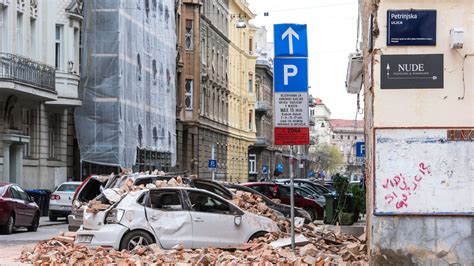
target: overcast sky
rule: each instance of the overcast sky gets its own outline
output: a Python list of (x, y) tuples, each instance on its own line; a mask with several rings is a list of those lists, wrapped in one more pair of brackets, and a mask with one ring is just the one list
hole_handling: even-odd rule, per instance
[[(257, 18), (250, 22), (256, 26), (266, 26), (268, 33), (268, 40), (273, 42), (273, 24), (284, 23), (308, 24), (309, 76), (310, 94), (323, 100), (332, 113), (331, 118), (354, 119), (357, 109), (357, 99), (356, 95), (345, 93), (345, 80), (347, 68), (348, 54), (355, 51), (356, 47), (358, 0), (247, 0), (252, 11), (257, 14)], [(357, 118), (361, 120), (363, 115), (359, 113)], [(264, 16), (264, 12), (269, 12), (269, 16)]]

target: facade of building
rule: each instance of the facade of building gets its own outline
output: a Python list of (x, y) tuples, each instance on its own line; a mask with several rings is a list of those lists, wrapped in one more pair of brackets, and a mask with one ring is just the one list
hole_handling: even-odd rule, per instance
[[(473, 83), (474, 59), (473, 20), (474, 6), (472, 0), (459, 0), (447, 1), (431, 0), (409, 1), (384, 0), (378, 1), (366, 0), (360, 2), (360, 12), (364, 59), (364, 78), (366, 153), (366, 162), (367, 210), (367, 237), (370, 260), (373, 265), (395, 264), (400, 265), (472, 265), (474, 261), (474, 233), (472, 192), (474, 187), (473, 168), (473, 150), (474, 102)], [(442, 73), (444, 81), (441, 88), (421, 88), (413, 81), (413, 88), (393, 89), (383, 89), (381, 78), (386, 75), (387, 67), (381, 64), (384, 56), (397, 54), (410, 55), (428, 54), (428, 57), (442, 55), (444, 61), (435, 67)], [(387, 46), (388, 10), (406, 12), (402, 16), (406, 18), (406, 13), (421, 10), (434, 10), (430, 17), (436, 20), (435, 44), (424, 46)], [(464, 33), (462, 45), (451, 46), (453, 39), (450, 35), (450, 29), (462, 29)], [(384, 180), (394, 180), (403, 175), (404, 180), (399, 186), (383, 184)], [(425, 33), (430, 26), (422, 25), (418, 31)], [(390, 196), (391, 190), (399, 196), (395, 198)], [(409, 185), (408, 190), (404, 185), (405, 179)], [(398, 68), (392, 63), (392, 72)], [(414, 192), (407, 193), (400, 189)]]
[[(255, 113), (257, 137), (256, 143), (249, 147), (249, 180), (254, 181), (272, 178), (274, 170), (277, 166), (276, 159), (281, 153), (274, 144), (273, 113), (273, 66), (271, 58), (267, 55), (265, 50), (257, 48), (259, 57), (257, 58), (256, 65), (255, 88), (256, 101), (255, 108)], [(265, 37), (260, 40), (266, 43), (266, 29), (259, 29), (258, 32), (264, 31)], [(258, 41), (256, 46), (259, 46)]]
[[(231, 0), (229, 3), (230, 16), (229, 25), (229, 37), (230, 41), (229, 54), (229, 106), (228, 110), (229, 122), (229, 136), (227, 150), (227, 158), (229, 173), (228, 181), (247, 181), (249, 176), (248, 165), (248, 150), (249, 146), (256, 142), (255, 111), (256, 98), (255, 93), (255, 68), (257, 56), (255, 50), (255, 34), (257, 29), (249, 24), (248, 21), (256, 16), (250, 10), (248, 4), (245, 0)], [(246, 26), (242, 28), (238, 25), (244, 21)]]
[(310, 108), (309, 109), (310, 113), (310, 117), (314, 122), (310, 129), (310, 136), (312, 145), (330, 144), (331, 138), (331, 129), (329, 121), (331, 116), (331, 111), (323, 102), (320, 98), (313, 98), (313, 100), (310, 104)]
[(51, 1), (1, 0), (0, 5), (0, 173), (1, 180), (16, 183), (26, 188), (45, 188), (50, 189), (74, 176), (73, 162), (76, 158), (73, 121), (73, 109), (81, 104), (78, 93), (80, 58), (80, 40), (82, 17), (82, 1), (68, 0)]
[(354, 176), (362, 176), (363, 168), (363, 162), (356, 158), (355, 146), (356, 142), (364, 142), (364, 121), (360, 120), (331, 119), (330, 119), (329, 124), (331, 128), (331, 137), (330, 144), (336, 146), (343, 156), (343, 161), (340, 170), (346, 175), (351, 177)]
[(176, 130), (175, 75), (176, 71), (175, 4), (173, 0), (149, 1), (122, 0), (118, 1), (96, 0), (84, 2), (84, 18), (83, 45), (84, 63), (82, 67), (80, 92), (83, 105), (75, 111), (76, 133), (81, 153), (82, 175), (108, 173), (125, 168), (132, 168), (136, 171), (160, 169), (167, 171), (173, 166), (176, 160)]
[[(229, 39), (228, 34), (229, 1), (215, 1), (181, 1), (178, 7), (179, 13), (177, 25), (178, 47), (179, 54), (178, 59), (178, 85), (177, 94), (178, 108), (177, 112), (178, 126), (178, 168), (189, 173), (197, 175), (202, 178), (211, 178), (213, 174), (216, 179), (226, 180), (228, 172), (226, 163), (227, 153), (228, 131), (228, 99), (229, 95), (228, 82)], [(217, 160), (217, 167), (214, 173), (208, 166), (208, 161), (212, 159)]]

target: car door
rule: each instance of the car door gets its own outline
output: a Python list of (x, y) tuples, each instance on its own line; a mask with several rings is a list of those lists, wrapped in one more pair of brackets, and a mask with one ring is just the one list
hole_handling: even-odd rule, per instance
[(27, 220), (26, 211), (25, 212), (26, 207), (17, 186), (13, 185), (14, 186), (10, 186), (10, 192), (12, 196), (12, 202), (13, 208), (15, 215), (15, 225), (18, 226), (24, 226), (27, 224)]
[(157, 190), (150, 190), (148, 196), (149, 198), (147, 204), (145, 205), (147, 218), (149, 224), (153, 229), (162, 247), (166, 249), (170, 249), (177, 244), (181, 244), (186, 248), (192, 248), (192, 227), (191, 214), (184, 208), (182, 196), (179, 190), (167, 190), (159, 189)]
[(235, 217), (228, 202), (215, 195), (201, 191), (188, 191), (189, 199), (191, 206), (191, 214), (193, 225), (193, 248), (214, 247), (228, 247), (240, 244), (246, 241), (244, 238), (245, 237), (244, 230), (241, 226), (235, 224)]
[(25, 221), (25, 225), (32, 225), (34, 217), (35, 217), (37, 209), (35, 205), (33, 204), (31, 199), (28, 195), (21, 187), (17, 186), (16, 187), (16, 188), (22, 200), (22, 202), (24, 213)]

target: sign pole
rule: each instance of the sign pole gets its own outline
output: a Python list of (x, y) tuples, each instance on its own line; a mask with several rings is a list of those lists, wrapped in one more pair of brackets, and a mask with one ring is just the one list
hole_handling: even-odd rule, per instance
[(290, 162), (289, 166), (290, 176), (290, 204), (291, 208), (290, 212), (291, 218), (291, 247), (293, 252), (295, 252), (295, 229), (294, 225), (295, 221), (294, 216), (294, 184), (293, 163), (293, 153), (294, 145), (290, 146)]

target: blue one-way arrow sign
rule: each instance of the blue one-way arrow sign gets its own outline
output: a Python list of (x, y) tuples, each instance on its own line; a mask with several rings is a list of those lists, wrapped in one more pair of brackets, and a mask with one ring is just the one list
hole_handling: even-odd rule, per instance
[(307, 26), (300, 24), (275, 24), (274, 27), (274, 37), (275, 57), (283, 57), (287, 56), (298, 57), (308, 57), (307, 34)]

